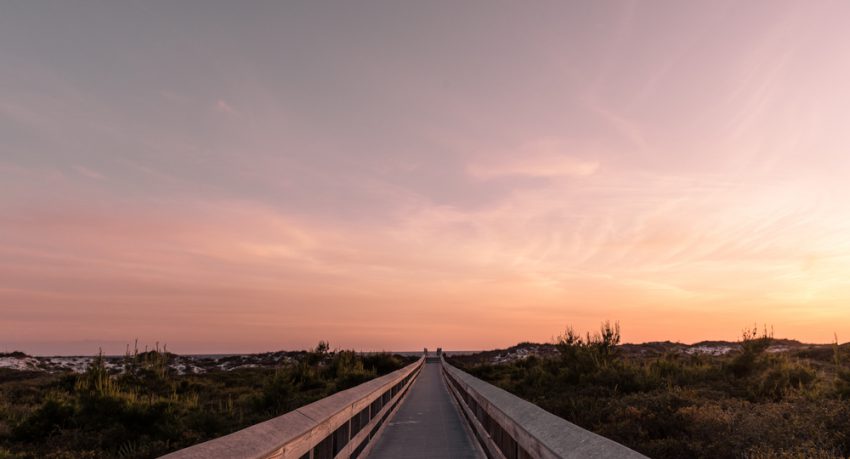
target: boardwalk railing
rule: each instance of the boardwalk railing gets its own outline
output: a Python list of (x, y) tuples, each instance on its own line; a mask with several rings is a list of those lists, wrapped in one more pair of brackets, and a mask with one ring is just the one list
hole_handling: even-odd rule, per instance
[(454, 367), (443, 360), (442, 367), (450, 390), (458, 402), (475, 435), (484, 447), (489, 457), (501, 459), (609, 458), (616, 459), (644, 458), (646, 457), (620, 444), (579, 427), (503, 390), (470, 375)]
[(424, 360), (420, 358), (417, 362), (394, 372), (332, 395), (283, 415), (222, 437), (163, 456), (168, 459), (234, 458), (255, 459), (338, 459), (357, 458), (362, 454), (411, 385), (420, 370)]

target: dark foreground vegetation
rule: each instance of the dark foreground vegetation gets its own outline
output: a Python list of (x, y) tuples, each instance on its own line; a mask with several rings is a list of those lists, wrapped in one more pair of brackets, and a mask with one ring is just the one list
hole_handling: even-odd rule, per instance
[(326, 343), (321, 343), (315, 350), (296, 353), (278, 365), (180, 375), (169, 364), (176, 356), (163, 351), (155, 351), (127, 354), (121, 371), (111, 370), (102, 356), (95, 359), (83, 374), (0, 369), (0, 459), (150, 458), (266, 420), (339, 391), (400, 368), (407, 363), (404, 357), (385, 354), (363, 355), (350, 351), (330, 351)]
[(570, 328), (543, 357), (533, 355), (497, 364), (479, 355), (452, 358), (453, 363), (478, 377), (497, 385), (563, 418), (655, 458), (829, 458), (850, 456), (850, 351), (847, 345), (800, 346), (795, 349), (778, 349), (770, 333), (747, 330), (734, 350), (724, 355), (692, 354), (654, 349), (650, 346), (639, 350), (619, 345), (620, 326), (605, 323), (598, 334), (579, 336)]

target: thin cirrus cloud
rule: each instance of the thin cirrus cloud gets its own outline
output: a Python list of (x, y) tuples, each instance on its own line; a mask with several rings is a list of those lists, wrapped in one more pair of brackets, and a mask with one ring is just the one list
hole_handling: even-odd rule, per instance
[(188, 5), (77, 7), (25, 4), (6, 7), (0, 23), (0, 99), (0, 348), (42, 353), (122, 352), (126, 342), (166, 343), (177, 352), (239, 352), (311, 346), (321, 339), (356, 349), (484, 348), (551, 339), (569, 324), (590, 330), (606, 319), (621, 320), (627, 341), (734, 339), (741, 327), (757, 322), (773, 324), (778, 334), (815, 342), (847, 335), (850, 210), (845, 201), (850, 139), (845, 126), (850, 63), (838, 49), (846, 34), (846, 6), (719, 2), (708, 4), (610, 2), (536, 5), (426, 4), (403, 6), (369, 2), (357, 5), (205, 5), (201, 14)]
[[(548, 177), (580, 177), (594, 174), (599, 168), (599, 163), (595, 161), (582, 160), (570, 155), (571, 150), (561, 141), (550, 139), (546, 139), (528, 143), (522, 146), (515, 151), (502, 157), (495, 155), (487, 155), (467, 167), (469, 172), (473, 177), (485, 179), (508, 176)], [(580, 151), (587, 155), (587, 149), (581, 149), (574, 147), (573, 151)]]

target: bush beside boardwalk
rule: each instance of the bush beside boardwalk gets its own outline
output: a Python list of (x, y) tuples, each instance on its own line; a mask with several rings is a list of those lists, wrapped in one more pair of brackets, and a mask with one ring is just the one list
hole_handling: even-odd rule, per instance
[(557, 340), (554, 353), (541, 357), (533, 355), (515, 361), (495, 364), (484, 361), (477, 355), (453, 357), (452, 363), (478, 377), (501, 387), (561, 417), (654, 458), (829, 458), (850, 456), (850, 352), (847, 345), (822, 346), (787, 352), (768, 352), (769, 345), (776, 342), (767, 331), (747, 330), (735, 350), (725, 355), (686, 354), (678, 352), (623, 353), (618, 325), (605, 323), (597, 334), (580, 336), (570, 329)]
[(238, 368), (231, 371), (214, 371), (204, 374), (179, 375), (168, 365), (175, 355), (159, 350), (128, 355), (120, 373), (111, 374), (102, 356), (95, 358), (82, 375), (9, 370), (0, 371), (0, 459), (37, 458), (69, 459), (76, 458), (151, 458), (255, 424), (404, 366), (409, 359), (387, 354), (364, 355), (349, 351), (330, 351), (326, 343), (321, 343), (316, 349), (298, 354), (298, 358), (275, 367)]

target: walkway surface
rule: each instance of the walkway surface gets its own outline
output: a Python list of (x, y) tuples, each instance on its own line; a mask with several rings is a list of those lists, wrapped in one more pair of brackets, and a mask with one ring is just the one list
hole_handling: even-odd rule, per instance
[(440, 362), (426, 362), (409, 393), (376, 442), (368, 457), (382, 459), (433, 459), (437, 458), (456, 459), (479, 459), (484, 457), (451, 396), (440, 373)]

